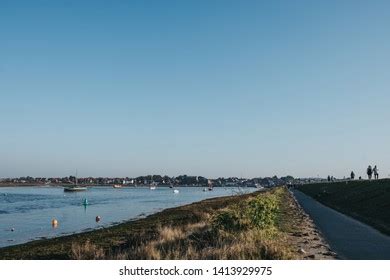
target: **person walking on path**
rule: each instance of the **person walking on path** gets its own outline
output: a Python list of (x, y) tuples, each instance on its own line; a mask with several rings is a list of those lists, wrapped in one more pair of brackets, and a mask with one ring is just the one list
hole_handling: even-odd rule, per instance
[(375, 165), (373, 169), (374, 177), (376, 180), (379, 179), (378, 169), (376, 165)]
[(367, 171), (368, 179), (371, 180), (372, 179), (372, 175), (373, 171), (371, 165), (369, 165), (367, 169)]
[(352, 176), (350, 176), (353, 181), (355, 177), (355, 174), (352, 170), (351, 175)]

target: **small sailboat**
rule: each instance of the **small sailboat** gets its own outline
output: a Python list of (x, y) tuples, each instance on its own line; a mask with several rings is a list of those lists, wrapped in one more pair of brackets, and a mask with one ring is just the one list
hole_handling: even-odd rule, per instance
[(75, 183), (73, 186), (64, 187), (64, 192), (71, 192), (86, 191), (87, 189), (86, 187), (80, 186), (78, 185), (77, 176), (77, 172), (76, 170)]
[(212, 191), (213, 190), (213, 186), (211, 180), (208, 180), (208, 191)]
[(64, 191), (67, 192), (71, 192), (86, 191), (87, 189), (86, 187), (78, 186), (70, 186), (68, 187), (64, 187)]
[(170, 184), (170, 188), (174, 188), (173, 193), (175, 194), (179, 194), (179, 189), (175, 188), (174, 187), (172, 183)]
[(153, 176), (152, 176), (150, 185), (149, 186), (150, 191), (151, 190), (155, 190), (157, 186), (157, 183), (153, 181)]
[(149, 187), (150, 190), (155, 190), (157, 185), (157, 183), (153, 182), (152, 182)]

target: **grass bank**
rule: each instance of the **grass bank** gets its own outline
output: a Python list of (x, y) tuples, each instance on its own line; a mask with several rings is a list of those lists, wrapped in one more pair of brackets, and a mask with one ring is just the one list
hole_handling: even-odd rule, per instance
[(390, 179), (381, 179), (383, 180), (360, 181), (360, 180), (344, 182), (313, 184), (304, 185), (297, 188), (301, 191), (322, 203), (336, 210), (372, 226), (382, 232), (390, 235)]
[(210, 199), (184, 206), (165, 210), (142, 219), (95, 231), (47, 240), (41, 240), (15, 246), (0, 249), (0, 259), (6, 259), (299, 259), (304, 258), (298, 246), (300, 239), (308, 234), (302, 233), (301, 222), (299, 218), (302, 214), (288, 191), (281, 187), (265, 192), (259, 192), (250, 194)]

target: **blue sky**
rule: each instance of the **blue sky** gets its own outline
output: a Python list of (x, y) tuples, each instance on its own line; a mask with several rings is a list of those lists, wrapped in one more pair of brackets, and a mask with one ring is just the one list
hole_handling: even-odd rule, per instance
[(272, 175), (315, 176), (347, 176), (353, 169), (358, 176), (363, 174), (368, 164), (377, 164), (382, 176), (389, 176), (390, 112), (390, 3), (386, 1), (184, 1), (0, 1), (0, 177), (21, 176), (66, 176), (78, 169), (80, 176), (132, 176), (151, 174), (255, 177)]

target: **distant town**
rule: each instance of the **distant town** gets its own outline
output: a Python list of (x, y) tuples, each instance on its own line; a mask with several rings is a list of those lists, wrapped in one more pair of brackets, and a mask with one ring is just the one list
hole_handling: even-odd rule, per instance
[[(318, 178), (295, 178), (291, 176), (286, 176), (278, 178), (277, 176), (260, 178), (254, 178), (250, 179), (234, 177), (211, 179), (201, 176), (194, 176), (182, 175), (175, 177), (156, 175), (149, 175), (132, 178), (128, 177), (117, 178), (99, 177), (93, 177), (77, 178), (77, 183), (86, 186), (104, 186), (120, 184), (126, 186), (141, 186), (153, 183), (163, 186), (168, 185), (193, 186), (205, 186), (210, 183), (215, 187), (241, 186), (250, 187), (270, 187), (282, 185), (309, 183), (326, 181), (328, 179)], [(11, 178), (4, 178), (0, 179), (0, 185), (18, 185), (22, 186), (35, 185), (67, 185), (74, 184), (76, 179), (75, 176), (64, 177), (60, 178), (53, 178), (35, 177), (25, 176), (27, 177)]]

